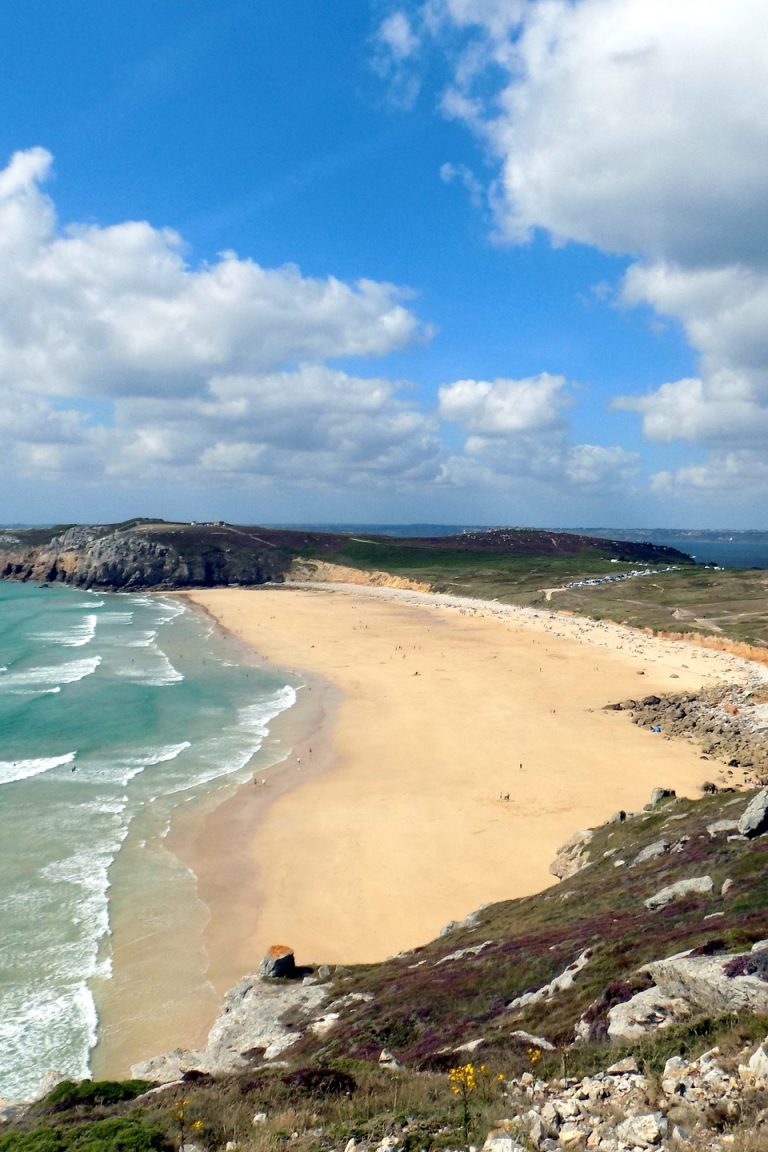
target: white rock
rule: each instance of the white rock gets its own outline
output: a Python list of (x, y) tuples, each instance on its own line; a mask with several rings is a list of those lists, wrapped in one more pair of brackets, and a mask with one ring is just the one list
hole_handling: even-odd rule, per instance
[(517, 1142), (507, 1133), (500, 1133), (490, 1132), (483, 1146), (484, 1152), (525, 1152), (523, 1146)]
[(256, 1127), (266, 1123), (267, 1119), (267, 1112), (258, 1112), (253, 1116), (252, 1121), (252, 1125)]
[(616, 1075), (638, 1073), (639, 1069), (636, 1059), (631, 1055), (609, 1066), (606, 1070), (609, 1075)]
[(608, 1034), (611, 1039), (632, 1041), (638, 1039), (651, 1030), (667, 1027), (689, 1016), (691, 1009), (687, 1002), (679, 997), (673, 997), (654, 987), (638, 993), (628, 1001), (614, 1006), (608, 1013)]
[(668, 1122), (661, 1112), (657, 1112), (649, 1114), (630, 1117), (617, 1126), (616, 1134), (619, 1139), (629, 1144), (641, 1147), (651, 1147), (660, 1143), (667, 1130)]
[(558, 1138), (561, 1145), (565, 1147), (574, 1147), (581, 1143), (586, 1143), (589, 1133), (581, 1127), (571, 1123), (568, 1123), (563, 1125), (559, 1133)]
[(768, 1037), (753, 1053), (748, 1062), (748, 1067), (753, 1074), (757, 1084), (768, 1086)]
[(706, 895), (712, 892), (715, 884), (710, 876), (705, 876), (682, 880), (666, 887), (644, 901), (645, 906), (650, 911), (657, 911), (678, 900), (694, 895)]
[(632, 867), (636, 866), (662, 855), (666, 853), (670, 850), (670, 842), (663, 839), (648, 845), (640, 851), (631, 863)]
[(738, 828), (740, 833), (750, 838), (757, 836), (768, 830), (768, 786), (755, 795), (743, 813), (738, 823)]
[(738, 829), (738, 821), (734, 820), (719, 820), (707, 825), (707, 831), (710, 837), (715, 837), (719, 834), (733, 832)]
[(555, 1051), (555, 1045), (546, 1038), (532, 1034), (523, 1030), (516, 1030), (509, 1034), (511, 1039), (518, 1039), (532, 1046), (535, 1046), (545, 1051)]

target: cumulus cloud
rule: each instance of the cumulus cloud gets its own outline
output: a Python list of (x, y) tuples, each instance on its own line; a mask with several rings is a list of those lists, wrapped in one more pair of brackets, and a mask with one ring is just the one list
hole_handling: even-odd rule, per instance
[(564, 392), (566, 384), (565, 378), (544, 373), (535, 377), (524, 379), (499, 379), (495, 381), (460, 380), (439, 389), (439, 406), (442, 417), (460, 424), (470, 432), (496, 436), (553, 427), (561, 423), (560, 410), (568, 402)]
[(740, 443), (749, 451), (756, 438), (765, 435), (768, 412), (768, 219), (764, 210), (768, 197), (768, 121), (761, 110), (768, 83), (768, 7), (760, 0), (703, 5), (687, 0), (484, 0), (429, 0), (415, 5), (412, 17), (444, 48), (452, 77), (442, 99), (443, 114), (465, 122), (493, 159), (495, 174), (490, 195), (500, 239), (521, 244), (542, 230), (556, 243), (578, 242), (635, 259), (623, 286), (624, 303), (647, 306), (679, 323), (700, 360), (697, 378), (664, 382), (644, 397), (625, 397), (616, 405), (642, 414), (645, 435), (654, 440), (697, 442), (716, 453), (703, 468), (714, 483), (720, 462)]
[(439, 411), (442, 418), (460, 426), (467, 433), (462, 461), (454, 457), (448, 464), (446, 474), (452, 482), (481, 482), (490, 486), (500, 478), (528, 478), (560, 489), (563, 484), (582, 490), (628, 484), (636, 474), (637, 456), (619, 447), (568, 443), (568, 427), (561, 413), (571, 403), (566, 378), (544, 373), (532, 378), (489, 381), (459, 380), (439, 390)]
[(294, 265), (269, 270), (225, 252), (214, 264), (191, 268), (184, 262), (181, 238), (170, 229), (158, 229), (145, 222), (128, 222), (108, 227), (72, 226), (58, 233), (52, 205), (39, 188), (51, 158), (39, 149), (14, 157), (0, 185), (0, 376), (50, 394), (77, 394), (84, 388), (107, 395), (139, 391), (202, 390), (211, 374), (221, 370), (266, 371), (287, 362), (345, 356), (379, 356), (406, 345), (419, 334), (418, 322), (402, 301), (404, 293), (390, 284), (361, 280), (351, 286), (332, 277), (322, 280), (304, 277)]
[(334, 371), (327, 362), (343, 357), (380, 357), (428, 335), (406, 304), (408, 293), (386, 282), (308, 278), (293, 266), (269, 269), (226, 252), (212, 264), (189, 266), (179, 234), (134, 220), (109, 226), (58, 225), (54, 206), (41, 187), (51, 168), (51, 156), (40, 148), (16, 154), (0, 176), (0, 437), (7, 458), (23, 471), (52, 473), (88, 469), (93, 477), (178, 478), (203, 472), (297, 475), (319, 472), (330, 483), (354, 473), (360, 482), (378, 484), (384, 475), (400, 480), (435, 470), (436, 441), (432, 421), (401, 396), (395, 383)]

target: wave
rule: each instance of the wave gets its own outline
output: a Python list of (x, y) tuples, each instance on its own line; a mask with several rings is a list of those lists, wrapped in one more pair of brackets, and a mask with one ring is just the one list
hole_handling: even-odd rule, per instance
[[(10, 1100), (24, 1100), (35, 1096), (48, 1069), (53, 1066), (63, 1075), (79, 1081), (89, 1076), (89, 1054), (97, 1039), (98, 1017), (93, 997), (84, 978), (75, 983), (61, 988), (42, 985), (38, 982), (10, 990), (8, 994), (0, 996), (0, 1047), (4, 1052), (3, 1096)], [(73, 1031), (82, 1035), (85, 1042), (79, 1051), (73, 1049), (71, 1040)]]
[(75, 760), (77, 752), (74, 751), (61, 756), (13, 761), (0, 761), (0, 785), (31, 778), (48, 772), (56, 768), (66, 765), (71, 765)]
[(118, 755), (113, 758), (102, 760), (92, 760), (82, 765), (79, 779), (91, 783), (127, 786), (129, 782), (150, 767), (175, 760), (183, 752), (192, 746), (189, 740), (182, 742), (132, 751), (130, 755)]
[(128, 642), (126, 646), (130, 648), (151, 647), (157, 636), (157, 630), (142, 630), (137, 633), (137, 638)]
[(268, 730), (268, 724), (277, 715), (291, 707), (297, 702), (297, 690), (290, 685), (284, 685), (264, 701), (247, 705), (238, 710), (238, 717), (242, 726), (260, 735), (265, 735)]
[(175, 668), (166, 654), (154, 644), (149, 647), (157, 657), (159, 667), (152, 670), (139, 671), (134, 677), (138, 683), (146, 686), (161, 687), (184, 681), (184, 675)]
[(48, 643), (71, 647), (83, 647), (92, 641), (96, 633), (97, 615), (90, 614), (84, 618), (82, 623), (71, 626), (69, 630), (46, 632), (34, 634), (33, 639)]
[(104, 622), (120, 625), (131, 625), (135, 614), (133, 610), (123, 611), (111, 610), (101, 614), (100, 619)]
[(59, 690), (61, 686), (77, 682), (94, 673), (101, 662), (102, 657), (98, 655), (57, 665), (47, 665), (19, 671), (8, 670), (0, 674), (0, 690), (4, 689), (15, 694), (32, 694)]

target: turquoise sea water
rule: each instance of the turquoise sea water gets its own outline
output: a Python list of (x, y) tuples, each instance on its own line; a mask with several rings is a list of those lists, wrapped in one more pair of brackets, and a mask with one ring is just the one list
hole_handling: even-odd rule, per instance
[(13, 1099), (31, 1096), (49, 1068), (74, 1078), (86, 1076), (99, 1025), (90, 982), (110, 977), (110, 882), (112, 866), (132, 825), (148, 840), (166, 835), (174, 811), (189, 800), (248, 777), (251, 758), (262, 745), (270, 719), (294, 703), (297, 690), (279, 676), (247, 663), (239, 647), (212, 627), (206, 618), (171, 598), (115, 594), (90, 594), (67, 589), (0, 582), (0, 1097)]

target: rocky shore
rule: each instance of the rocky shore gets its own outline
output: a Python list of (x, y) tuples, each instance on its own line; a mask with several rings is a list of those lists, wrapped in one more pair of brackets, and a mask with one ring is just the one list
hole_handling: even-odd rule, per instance
[(698, 691), (661, 696), (655, 695), (608, 704), (607, 709), (629, 712), (633, 723), (655, 732), (662, 738), (683, 737), (701, 745), (702, 757), (718, 761), (724, 766), (724, 777), (733, 783), (746, 786), (754, 786), (768, 782), (768, 693), (765, 688), (732, 684), (718, 686)]

